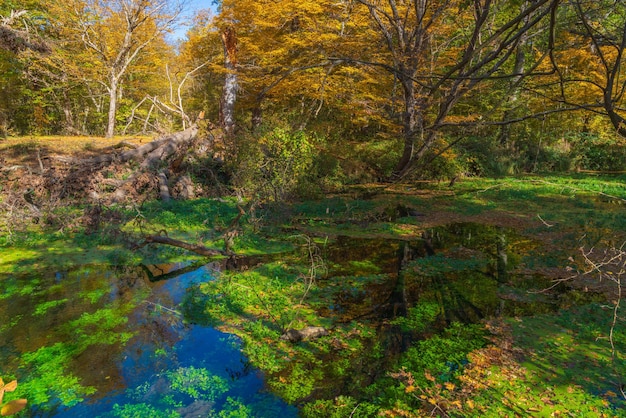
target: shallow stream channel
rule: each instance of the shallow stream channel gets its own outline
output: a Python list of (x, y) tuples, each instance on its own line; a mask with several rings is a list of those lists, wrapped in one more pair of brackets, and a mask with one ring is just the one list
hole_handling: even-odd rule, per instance
[[(201, 266), (181, 264), (125, 267), (88, 265), (65, 271), (35, 271), (28, 275), (0, 277), (0, 374), (19, 380), (16, 394), (29, 400), (24, 417), (170, 417), (225, 416), (298, 417), (298, 410), (268, 391), (263, 373), (253, 368), (241, 352), (241, 342), (238, 337), (186, 320), (183, 307), (184, 297), (198, 285), (215, 279), (226, 266), (221, 262)], [(415, 305), (437, 304), (437, 321), (442, 329), (451, 322), (474, 323), (489, 317), (543, 313), (557, 310), (563, 298), (557, 293), (529, 293), (528, 289), (542, 289), (549, 285), (550, 279), (516, 269), (538, 245), (508, 230), (475, 224), (455, 224), (426, 231), (420, 239), (409, 241), (340, 237), (318, 247), (328, 269), (313, 297), (327, 301), (319, 305), (318, 314), (337, 323), (365, 320), (383, 324), (408, 314)], [(387, 339), (386, 349), (397, 353), (404, 350), (424, 333), (402, 333)]]

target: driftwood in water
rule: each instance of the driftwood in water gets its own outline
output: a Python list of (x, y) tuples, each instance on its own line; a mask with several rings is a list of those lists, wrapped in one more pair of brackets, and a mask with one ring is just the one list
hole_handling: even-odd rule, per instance
[(148, 244), (155, 243), (168, 245), (177, 247), (185, 249), (201, 255), (206, 256), (226, 255), (224, 251), (213, 249), (208, 248), (201, 245), (192, 244), (182, 241), (170, 238), (166, 236), (158, 235), (154, 235), (152, 236), (147, 236), (142, 244), (138, 245), (136, 248), (142, 247)]
[(305, 341), (329, 335), (328, 331), (324, 327), (310, 326), (300, 330), (292, 329), (287, 330), (279, 339), (289, 341), (295, 343), (302, 341)]

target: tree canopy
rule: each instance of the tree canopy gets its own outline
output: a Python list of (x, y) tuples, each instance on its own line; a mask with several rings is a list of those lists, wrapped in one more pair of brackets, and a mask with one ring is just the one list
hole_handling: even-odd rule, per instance
[[(623, 108), (625, 84), (622, 63), (626, 39), (626, 6), (612, 1), (556, 0), (453, 0), (221, 1), (217, 11), (196, 11), (185, 40), (175, 44), (166, 38), (181, 18), (182, 4), (161, 0), (79, 0), (46, 2), (30, 1), (23, 12), (4, 5), (0, 37), (2, 76), (0, 119), (5, 133), (69, 133), (106, 134), (184, 129), (193, 115), (205, 111), (209, 120), (234, 135), (252, 141), (277, 126), (293, 131), (305, 131), (322, 139), (317, 150), (342, 161), (349, 159), (377, 178), (400, 178), (432, 171), (433, 163), (441, 170), (496, 170), (492, 164), (516, 157), (518, 171), (536, 168), (540, 154), (592, 136), (599, 141), (620, 142), (619, 136), (626, 136)], [(227, 106), (223, 95), (229, 84), (231, 95)]]

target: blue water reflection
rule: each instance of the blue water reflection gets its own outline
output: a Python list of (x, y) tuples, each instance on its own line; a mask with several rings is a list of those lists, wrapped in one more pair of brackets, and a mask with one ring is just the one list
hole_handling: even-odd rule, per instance
[[(146, 298), (131, 312), (126, 328), (135, 335), (112, 356), (116, 364), (104, 364), (96, 360), (90, 365), (92, 377), (100, 375), (102, 379), (116, 379), (120, 381), (107, 385), (113, 389), (105, 393), (100, 390), (72, 407), (62, 407), (51, 413), (31, 411), (34, 416), (77, 417), (201, 417), (236, 416), (265, 417), (297, 417), (297, 409), (287, 404), (265, 389), (263, 374), (252, 368), (241, 352), (241, 342), (236, 336), (223, 333), (213, 328), (189, 323), (184, 320), (179, 307), (190, 287), (214, 279), (217, 266), (208, 265), (177, 276), (167, 269), (161, 269), (170, 277), (165, 280), (141, 280), (140, 285), (132, 284), (133, 288), (146, 293)], [(117, 295), (126, 284), (117, 277), (116, 281), (112, 279), (109, 297)], [(107, 349), (107, 344), (92, 350)], [(56, 273), (55, 280), (65, 275)]]

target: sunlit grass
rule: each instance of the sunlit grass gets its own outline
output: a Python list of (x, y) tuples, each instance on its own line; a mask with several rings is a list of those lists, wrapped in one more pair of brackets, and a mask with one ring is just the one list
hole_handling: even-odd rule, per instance
[(18, 137), (9, 137), (0, 141), (0, 152), (13, 152), (18, 154), (24, 152), (36, 151), (37, 149), (44, 150), (50, 153), (72, 154), (87, 151), (110, 147), (122, 141), (126, 141), (136, 145), (149, 142), (155, 138), (148, 136), (119, 136), (112, 138), (108, 138), (93, 136), (22, 136)]

